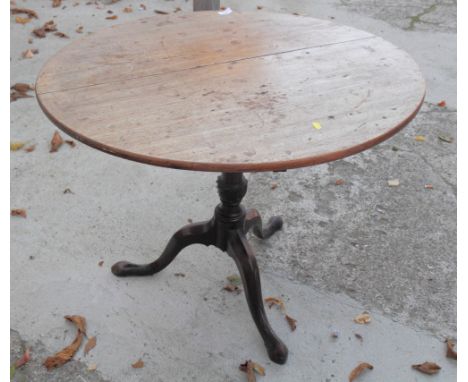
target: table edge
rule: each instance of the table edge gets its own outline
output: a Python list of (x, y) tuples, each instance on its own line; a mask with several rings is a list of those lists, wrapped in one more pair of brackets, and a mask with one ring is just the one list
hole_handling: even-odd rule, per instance
[(42, 103), (40, 95), (36, 94), (36, 98), (41, 109), (51, 122), (68, 135), (89, 146), (109, 154), (129, 160), (156, 166), (161, 167), (194, 171), (240, 173), (238, 172), (256, 172), (279, 171), (304, 167), (330, 162), (356, 154), (372, 147), (384, 141), (394, 135), (406, 126), (416, 116), (423, 104), (426, 93), (425, 86), (421, 100), (411, 114), (393, 128), (381, 135), (354, 146), (333, 152), (320, 155), (311, 156), (282, 161), (249, 163), (228, 163), (196, 162), (166, 159), (130, 152), (103, 144), (78, 133), (56, 119), (46, 108)]

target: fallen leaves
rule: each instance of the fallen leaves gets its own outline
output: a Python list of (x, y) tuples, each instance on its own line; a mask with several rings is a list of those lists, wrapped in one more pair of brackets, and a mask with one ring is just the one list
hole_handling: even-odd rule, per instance
[(52, 7), (57, 8), (55, 7), (60, 7), (62, 2), (62, 0), (52, 0)]
[(17, 151), (21, 149), (25, 144), (26, 143), (20, 142), (10, 142), (10, 151)]
[(271, 190), (275, 190), (278, 186), (279, 185), (275, 182), (272, 182), (271, 187), (270, 186)]
[(425, 136), (421, 135), (416, 135), (415, 138), (416, 141), (420, 142), (424, 142), (426, 140)]
[(107, 16), (106, 19), (109, 20), (115, 20), (119, 17), (117, 15), (113, 15), (111, 16)]
[(74, 340), (71, 344), (60, 351), (53, 356), (49, 357), (45, 360), (43, 364), (49, 371), (64, 364), (72, 359), (72, 358), (79, 348), (81, 344), (83, 337), (86, 333), (86, 321), (84, 317), (77, 315), (70, 316), (65, 316), (64, 318), (69, 321), (75, 324), (77, 328), (77, 332), (76, 336)]
[(102, 261), (101, 259), (98, 263), (98, 266), (102, 267), (104, 263), (103, 259)]
[(133, 11), (133, 10), (132, 6), (127, 6), (129, 7), (125, 7), (123, 10), (124, 13), (132, 13)]
[(18, 8), (14, 7), (16, 8), (10, 8), (10, 12), (12, 15), (15, 14), (25, 14), (29, 16), (30, 18), (34, 18), (38, 19), (38, 17), (37, 13), (33, 10), (25, 8)]
[(259, 364), (250, 360), (247, 360), (247, 361), (239, 366), (239, 370), (243, 371), (243, 372), (247, 373), (247, 381), (250, 382), (255, 382), (256, 380), (255, 373), (257, 373), (262, 376), (265, 376), (265, 368)]
[(399, 179), (392, 179), (388, 180), (388, 186), (393, 187), (397, 187), (401, 184), (400, 183)]
[(29, 98), (33, 96), (28, 94), (29, 90), (34, 90), (34, 87), (28, 84), (24, 83), (17, 83), (10, 87), (10, 102), (13, 102), (20, 98)]
[(446, 107), (446, 101), (444, 100), (441, 101), (436, 104), (440, 107)]
[(368, 369), (372, 371), (373, 367), (371, 364), (363, 362), (364, 363), (361, 363), (351, 371), (348, 378), (349, 382), (352, 382), (361, 375), (364, 371)]
[(291, 331), (295, 331), (297, 327), (297, 320), (296, 320), (288, 315), (286, 313), (285, 318), (288, 323), (290, 327)]
[(20, 24), (24, 24), (23, 25), (33, 20), (31, 19), (33, 18), (26, 17), (28, 18), (24, 18), (20, 16), (16, 16), (15, 18), (15, 22)]
[(137, 369), (139, 368), (143, 368), (144, 366), (144, 362), (140, 359), (131, 365), (132, 367)]
[(57, 152), (63, 143), (63, 140), (59, 133), (59, 132), (55, 131), (54, 134), (50, 143), (50, 153)]
[(69, 38), (69, 36), (62, 32), (58, 31), (53, 34), (61, 38)]
[(342, 185), (346, 182), (342, 179), (338, 179), (335, 181), (335, 185)]
[(284, 314), (285, 319), (290, 327), (291, 331), (295, 331), (297, 327), (297, 321), (286, 313), (285, 305), (284, 301), (280, 298), (276, 297), (266, 297), (265, 301), (270, 309), (275, 305), (279, 307), (280, 311)]
[(283, 314), (285, 311), (285, 306), (284, 302), (281, 298), (275, 297), (268, 297), (264, 299), (270, 309), (275, 305), (278, 306)]
[(154, 10), (155, 13), (157, 14), (164, 15), (168, 15), (169, 13), (165, 11), (158, 10)]
[(27, 347), (22, 357), (16, 361), (14, 365), (16, 369), (17, 369), (25, 365), (30, 359), (30, 351)]
[(228, 284), (223, 287), (223, 290), (225, 290), (232, 293), (233, 292), (241, 293), (240, 292), (240, 290), (238, 286), (236, 285)]
[(89, 338), (85, 346), (84, 351), (84, 355), (86, 356), (89, 352), (91, 350), (96, 346), (96, 338), (97, 337), (93, 336)]
[(312, 124), (313, 128), (315, 128), (317, 130), (321, 129), (322, 127), (320, 123), (316, 121), (315, 120)]
[(97, 367), (98, 366), (94, 363), (93, 363), (89, 365), (87, 370), (90, 371), (96, 371)]
[(454, 349), (455, 344), (453, 340), (447, 339), (446, 342), (447, 346), (446, 357), (449, 358), (457, 360), (457, 353)]
[(39, 50), (37, 49), (29, 49), (23, 52), (22, 53), (22, 57), (26, 59), (30, 59), (30, 58), (34, 57), (34, 55), (39, 53)]
[(47, 33), (49, 32), (53, 32), (57, 31), (57, 26), (53, 20), (49, 20), (51, 21), (47, 21), (42, 27), (34, 29), (32, 33), (38, 37), (41, 38), (45, 38)]
[(25, 218), (27, 217), (27, 214), (25, 209), (11, 209), (11, 216), (17, 216)]
[(223, 290), (225, 290), (229, 292), (235, 292), (240, 293), (241, 290), (240, 290), (239, 286), (241, 282), (241, 280), (239, 276), (235, 274), (231, 275), (226, 277), (229, 282), (229, 284), (225, 285), (223, 288)]
[(453, 138), (449, 136), (445, 135), (438, 135), (438, 139), (442, 141), (447, 143), (451, 143), (453, 142)]
[(431, 375), (434, 374), (438, 373), (441, 368), (440, 366), (433, 362), (423, 362), (425, 363), (412, 365), (412, 368), (416, 369), (422, 373)]
[(77, 33), (83, 33), (83, 29), (84, 27), (83, 26), (79, 26), (75, 31)]
[(353, 320), (355, 323), (360, 324), (369, 324), (371, 321), (371, 317), (369, 313), (365, 312), (363, 312), (355, 317)]

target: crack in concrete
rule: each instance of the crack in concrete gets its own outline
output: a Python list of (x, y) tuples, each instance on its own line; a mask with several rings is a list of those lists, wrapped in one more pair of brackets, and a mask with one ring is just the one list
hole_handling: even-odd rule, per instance
[(439, 4), (435, 3), (424, 9), (423, 10), (423, 11), (416, 15), (412, 16), (409, 17), (410, 21), (410, 23), (408, 27), (404, 28), (404, 30), (414, 31), (415, 25), (419, 23), (424, 24), (439, 25), (436, 23), (422, 20), (421, 18), (426, 15), (436, 10), (436, 9), (438, 5)]

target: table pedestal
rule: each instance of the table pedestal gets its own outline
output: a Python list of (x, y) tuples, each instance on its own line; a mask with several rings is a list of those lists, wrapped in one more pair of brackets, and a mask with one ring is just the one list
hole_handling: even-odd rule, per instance
[(214, 217), (210, 220), (186, 225), (179, 230), (173, 235), (160, 257), (150, 264), (138, 265), (123, 261), (117, 263), (112, 266), (112, 273), (117, 276), (141, 276), (152, 275), (162, 270), (172, 262), (180, 251), (191, 244), (213, 245), (225, 252), (234, 259), (242, 279), (245, 293), (251, 314), (266, 346), (270, 359), (276, 363), (283, 364), (287, 361), (288, 349), (273, 331), (269, 323), (264, 309), (259, 272), (254, 253), (249, 244), (245, 235), (251, 229), (256, 236), (263, 239), (270, 237), (273, 233), (282, 228), (282, 219), (278, 216), (271, 217), (264, 228), (258, 211), (254, 209), (247, 210), (240, 204), (247, 190), (247, 181), (242, 173), (224, 173), (217, 178), (218, 191), (221, 202), (215, 209)]

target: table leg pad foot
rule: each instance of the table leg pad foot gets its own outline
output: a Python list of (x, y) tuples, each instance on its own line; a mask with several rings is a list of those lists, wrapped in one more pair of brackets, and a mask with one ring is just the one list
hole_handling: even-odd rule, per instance
[(113, 265), (111, 269), (112, 273), (117, 276), (121, 277), (130, 276), (140, 276), (151, 275), (155, 273), (154, 269), (149, 264), (141, 265), (135, 264), (125, 261), (120, 261)]

